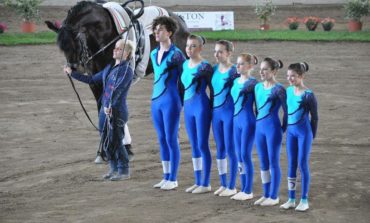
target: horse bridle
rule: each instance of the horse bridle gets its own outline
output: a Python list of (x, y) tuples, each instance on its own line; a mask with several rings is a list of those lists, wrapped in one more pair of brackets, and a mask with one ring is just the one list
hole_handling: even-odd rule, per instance
[[(76, 38), (79, 42), (81, 48), (82, 48), (80, 52), (80, 61), (77, 63), (70, 63), (67, 59), (67, 66), (68, 66), (74, 69), (77, 69), (79, 65), (83, 65), (85, 71), (88, 64), (94, 57), (102, 52), (111, 45), (121, 38), (123, 34), (130, 30), (133, 26), (133, 21), (143, 15), (144, 11), (144, 4), (143, 0), (130, 0), (121, 6), (124, 8), (127, 4), (128, 4), (132, 2), (139, 1), (141, 5), (139, 13), (135, 15), (131, 16), (129, 26), (124, 30), (116, 37), (104, 46), (91, 56), (90, 57), (90, 52), (87, 43), (85, 34), (83, 32), (79, 32), (76, 36)], [(77, 90), (72, 79), (71, 75), (68, 75), (69, 80), (83, 110), (86, 116), (90, 122), (97, 131), (100, 131), (97, 127), (92, 121), (84, 106)]]
[[(80, 50), (78, 51), (80, 60), (77, 62), (70, 62), (67, 58), (67, 63), (66, 65), (74, 69), (77, 69), (81, 64), (84, 68), (84, 73), (86, 70), (86, 68), (88, 64), (93, 57), (90, 56), (90, 51), (87, 45), (86, 37), (84, 32), (78, 32), (75, 36), (75, 38), (79, 43)], [(65, 25), (63, 26), (69, 26), (67, 25), (63, 24)], [(76, 33), (76, 31), (73, 32)]]
[(77, 69), (78, 65), (83, 65), (85, 71), (87, 66), (89, 62), (91, 62), (93, 58), (105, 50), (114, 43), (121, 38), (128, 31), (134, 26), (133, 21), (142, 16), (144, 12), (144, 4), (143, 0), (129, 0), (122, 5), (123, 8), (127, 6), (129, 3), (134, 2), (139, 2), (141, 5), (140, 10), (136, 15), (132, 14), (130, 17), (130, 22), (129, 26), (108, 43), (105, 45), (92, 55), (91, 54), (89, 48), (88, 48), (85, 34), (83, 32), (79, 32), (76, 36), (81, 48), (80, 53), (80, 61), (77, 63), (71, 63), (67, 60), (67, 65), (72, 68)]

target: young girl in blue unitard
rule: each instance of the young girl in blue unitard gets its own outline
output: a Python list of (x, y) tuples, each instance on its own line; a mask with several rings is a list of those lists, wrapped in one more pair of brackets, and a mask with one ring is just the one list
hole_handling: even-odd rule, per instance
[(172, 190), (178, 187), (177, 176), (180, 159), (180, 151), (178, 139), (178, 134), (180, 115), (182, 105), (178, 87), (179, 78), (182, 71), (182, 65), (185, 59), (184, 55), (179, 48), (172, 44), (171, 38), (177, 30), (177, 25), (176, 21), (169, 17), (164, 16), (160, 16), (153, 21), (152, 28), (155, 39), (160, 45), (152, 51), (150, 57), (152, 62), (154, 73), (154, 78), (151, 109), (153, 122), (157, 133), (160, 149), (160, 154), (162, 162), (163, 174), (163, 179), (152, 187), (164, 190)]
[(185, 190), (186, 192), (195, 194), (211, 192), (210, 178), (211, 166), (212, 159), (209, 144), (209, 138), (211, 119), (211, 104), (206, 92), (207, 85), (210, 84), (210, 79), (213, 72), (212, 66), (205, 60), (201, 56), (201, 52), (205, 43), (205, 39), (196, 35), (190, 35), (187, 40), (186, 47), (186, 52), (189, 59), (184, 62), (183, 67), (183, 71), (181, 77), (181, 82), (184, 89), (184, 117), (185, 125), (192, 149), (192, 157), (195, 181), (195, 184)]
[[(287, 73), (287, 79), (291, 85), (287, 89), (288, 123), (286, 143), (286, 147), (288, 162), (288, 175), (287, 179), (288, 183), (288, 188), (289, 200), (279, 207), (286, 209), (293, 208), (297, 211), (305, 211), (309, 209), (308, 196), (310, 179), (309, 164), (309, 159), (312, 142), (316, 135), (318, 120), (317, 101), (313, 92), (303, 84), (304, 75), (309, 69), (308, 63), (303, 62), (301, 63), (296, 63), (289, 65)], [(296, 187), (297, 169), (299, 165), (301, 176), (301, 199), (299, 205), (295, 208), (295, 195)]]
[(253, 177), (254, 169), (252, 161), (252, 151), (254, 142), (256, 119), (254, 112), (254, 105), (255, 101), (254, 92), (254, 87), (258, 82), (251, 74), (253, 68), (258, 62), (257, 57), (251, 54), (242, 53), (237, 57), (237, 70), (240, 77), (235, 79), (231, 89), (231, 93), (234, 103), (233, 131), (235, 151), (237, 155), (240, 178), (241, 191), (231, 197), (231, 199), (238, 200), (248, 200), (253, 198), (252, 187), (253, 189)]
[[(222, 196), (231, 196), (237, 193), (235, 185), (238, 164), (233, 143), (233, 122), (234, 104), (230, 92), (233, 81), (237, 76), (236, 67), (230, 62), (230, 58), (233, 51), (233, 44), (229, 41), (225, 40), (221, 40), (216, 42), (214, 55), (218, 64), (214, 66), (214, 70), (211, 82), (212, 86), (211, 97), (213, 101), (212, 120), (212, 129), (217, 151), (216, 156), (217, 166), (221, 185), (214, 193), (215, 195)], [(227, 163), (226, 154), (229, 160), (230, 174), (229, 180), (227, 180)]]
[[(258, 83), (255, 87), (255, 94), (257, 110), (256, 126), (255, 139), (257, 151), (260, 163), (261, 177), (264, 192), (262, 197), (255, 202), (254, 205), (269, 206), (277, 205), (280, 201), (278, 196), (281, 177), (281, 173), (279, 161), (283, 133), (286, 129), (287, 122), (286, 93), (284, 86), (276, 81), (276, 76), (279, 69), (284, 66), (280, 60), (276, 61), (270, 58), (265, 58), (260, 65), (260, 74), (262, 82)], [(279, 110), (281, 106), (283, 110), (283, 119), (281, 124), (279, 117)]]

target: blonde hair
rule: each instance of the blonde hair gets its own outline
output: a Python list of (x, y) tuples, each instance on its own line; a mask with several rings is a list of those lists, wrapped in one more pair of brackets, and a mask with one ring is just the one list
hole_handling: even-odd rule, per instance
[(234, 46), (232, 42), (227, 40), (218, 40), (216, 43), (216, 44), (223, 45), (225, 48), (227, 52), (233, 52), (234, 50)]
[(126, 59), (130, 59), (134, 56), (136, 49), (136, 45), (133, 41), (129, 40), (120, 39), (117, 41), (121, 47), (124, 47), (124, 49), (128, 54), (128, 58)]
[(238, 57), (244, 58), (243, 59), (243, 60), (250, 64), (255, 65), (259, 64), (258, 63), (258, 59), (255, 55), (246, 53), (241, 53)]

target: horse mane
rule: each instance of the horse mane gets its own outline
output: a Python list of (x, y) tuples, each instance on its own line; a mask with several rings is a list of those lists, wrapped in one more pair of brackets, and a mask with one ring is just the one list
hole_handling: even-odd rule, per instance
[(77, 34), (75, 30), (71, 26), (71, 22), (73, 22), (73, 19), (77, 18), (81, 13), (82, 12), (92, 8), (93, 7), (97, 6), (98, 4), (88, 1), (82, 1), (80, 2), (79, 2), (69, 10), (67, 15), (64, 21), (63, 20), (63, 24), (58, 33), (57, 39), (57, 43), (60, 49), (65, 52), (70, 52), (74, 50), (70, 43), (74, 40), (74, 39)]
[(80, 2), (79, 2), (74, 6), (70, 9), (69, 10), (66, 18), (64, 22), (66, 23), (64, 24), (69, 24), (70, 20), (80, 14), (82, 10), (86, 10), (87, 7), (91, 7), (99, 5), (94, 2), (86, 1), (82, 1)]

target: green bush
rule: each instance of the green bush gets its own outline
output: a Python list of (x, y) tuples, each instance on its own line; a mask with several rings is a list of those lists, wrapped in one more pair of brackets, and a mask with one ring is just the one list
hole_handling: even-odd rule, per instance
[(369, 0), (350, 0), (344, 5), (346, 18), (352, 19), (357, 21), (361, 21), (361, 18), (370, 14), (370, 5)]
[(19, 15), (26, 21), (40, 20), (39, 7), (43, 0), (5, 0), (4, 2), (6, 6), (7, 6), (15, 10), (18, 15)]

